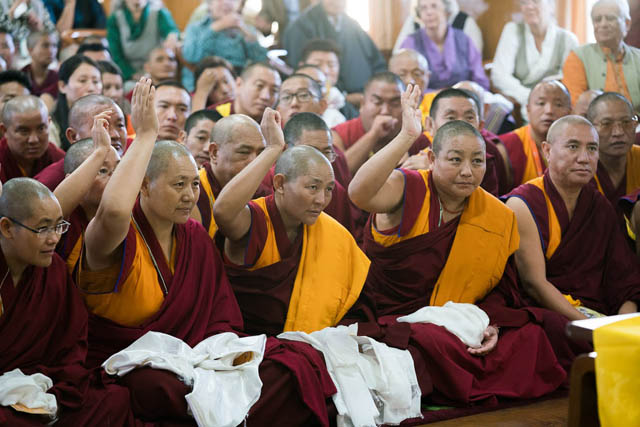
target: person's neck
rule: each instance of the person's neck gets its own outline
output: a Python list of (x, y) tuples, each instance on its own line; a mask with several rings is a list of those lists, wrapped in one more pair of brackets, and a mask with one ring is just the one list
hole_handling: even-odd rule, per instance
[(162, 249), (167, 260), (169, 260), (171, 256), (171, 247), (173, 240), (173, 231), (174, 223), (166, 220), (157, 218), (150, 210), (146, 203), (145, 199), (141, 197), (140, 202), (142, 210), (158, 241)]
[(537, 39), (544, 39), (545, 36), (548, 28), (548, 23), (546, 22), (537, 22), (539, 23), (529, 24), (529, 27), (533, 36)]
[(25, 172), (27, 176), (31, 176), (32, 174), (32, 170), (35, 164), (35, 160), (26, 159), (20, 158), (16, 158), (17, 162), (21, 169)]
[(226, 185), (230, 180), (221, 179), (220, 173), (217, 170), (214, 166), (214, 165), (210, 163), (211, 170), (214, 177), (217, 182), (220, 186), (220, 188), (224, 188)]
[(437, 27), (439, 28), (429, 29), (425, 28), (425, 30), (430, 39), (439, 47), (443, 45), (445, 41), (447, 33), (447, 27), (446, 23)]
[(144, 8), (142, 8), (139, 12), (135, 12), (130, 10), (129, 11), (134, 21), (134, 22), (138, 22), (143, 14)]
[(613, 41), (609, 43), (604, 43), (600, 46), (610, 49), (613, 56), (616, 57), (623, 51), (624, 40), (620, 39), (622, 40), (617, 41)]
[[(0, 242), (0, 244), (8, 269), (7, 274), (11, 276), (14, 287), (17, 287), (24, 272), (28, 266), (28, 264), (20, 260), (12, 254), (10, 250), (6, 246), (4, 242)], [(6, 281), (6, 275), (4, 278), (0, 278), (0, 281)], [(3, 282), (2, 285), (6, 285)]]
[(434, 184), (436, 189), (437, 196), (444, 211), (450, 214), (460, 214), (463, 210), (468, 197), (463, 197), (452, 195), (440, 188), (439, 184), (434, 180)]
[(582, 186), (572, 185), (568, 185), (564, 183), (560, 180), (555, 178), (553, 171), (549, 169), (549, 173), (551, 180), (566, 206), (569, 218), (572, 218), (580, 193), (582, 189)]
[(285, 231), (290, 241), (290, 242), (294, 242), (298, 235), (301, 230), (302, 223), (298, 220), (290, 218), (288, 216), (281, 207), (282, 203), (282, 200), (280, 195), (276, 193), (274, 196), (275, 203), (285, 228)]
[(46, 64), (34, 62), (32, 62), (31, 65), (31, 71), (35, 81), (39, 83), (40, 83), (45, 80), (48, 73), (48, 68), (50, 64)]
[(541, 148), (542, 146), (542, 142), (546, 140), (546, 135), (541, 135), (537, 133), (533, 127), (533, 126), (529, 125), (530, 127), (530, 133), (540, 153), (542, 152)]
[(620, 182), (626, 171), (627, 161), (627, 155), (621, 156), (609, 156), (603, 153), (600, 153), (599, 159), (607, 173), (613, 182), (616, 187)]

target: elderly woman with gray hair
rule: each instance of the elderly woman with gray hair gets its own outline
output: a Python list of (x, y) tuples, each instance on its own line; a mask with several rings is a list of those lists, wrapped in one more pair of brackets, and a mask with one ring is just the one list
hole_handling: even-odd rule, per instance
[(403, 41), (401, 47), (416, 50), (426, 57), (430, 66), (431, 76), (429, 83), (429, 89), (439, 89), (451, 86), (461, 81), (470, 80), (480, 84), (484, 89), (489, 89), (489, 81), (483, 69), (482, 56), (469, 37), (462, 31), (451, 26), (448, 22), (448, 17), (451, 13), (454, 0), (418, 0), (416, 13), (425, 26), (417, 30)]
[(526, 104), (532, 88), (539, 82), (546, 78), (561, 79), (563, 63), (572, 49), (578, 46), (578, 40), (574, 34), (557, 26), (554, 19), (555, 0), (517, 0), (522, 16), (522, 22), (510, 22), (505, 25), (496, 50), (491, 75), (493, 86), (504, 95), (514, 99), (522, 107), (522, 116), (526, 118)]
[(563, 70), (564, 74), (563, 82), (567, 87), (574, 102), (585, 91), (589, 89), (595, 89), (607, 92), (617, 92), (623, 95), (632, 102), (636, 111), (640, 110), (640, 49), (629, 46), (623, 41), (631, 26), (631, 21), (629, 5), (626, 0), (599, 0), (594, 4), (591, 13), (596, 43), (584, 45), (573, 50), (566, 59)]

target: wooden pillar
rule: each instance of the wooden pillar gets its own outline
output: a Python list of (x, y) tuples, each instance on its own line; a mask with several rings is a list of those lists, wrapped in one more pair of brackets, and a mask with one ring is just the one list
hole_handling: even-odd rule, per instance
[(388, 54), (392, 50), (398, 35), (409, 13), (411, 0), (369, 0), (370, 35), (380, 50)]
[(202, 0), (164, 0), (165, 7), (170, 10), (178, 28), (183, 32), (185, 28), (192, 13), (202, 2)]

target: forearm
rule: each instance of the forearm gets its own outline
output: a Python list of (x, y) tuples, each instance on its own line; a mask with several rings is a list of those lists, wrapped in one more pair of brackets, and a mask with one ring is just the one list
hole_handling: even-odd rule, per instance
[(254, 160), (239, 173), (224, 187), (219, 195), (216, 199), (213, 209), (213, 214), (217, 224), (222, 230), (226, 224), (231, 223), (253, 197), (263, 179), (282, 152), (281, 147), (269, 146)]
[(624, 314), (635, 313), (638, 311), (638, 307), (636, 302), (631, 301), (627, 301), (622, 304), (622, 305), (618, 311), (618, 314)]
[(351, 173), (353, 174), (366, 162), (378, 141), (378, 137), (371, 131), (369, 131), (344, 152), (347, 164)]
[(409, 150), (415, 139), (401, 131), (393, 140), (379, 151), (361, 166), (353, 178), (349, 186), (349, 195), (352, 201), (359, 207), (364, 209), (368, 204), (376, 195), (385, 183), (404, 155)]
[(207, 107), (208, 99), (209, 95), (211, 91), (211, 88), (200, 88), (196, 86), (196, 90), (192, 97), (192, 111), (198, 111)]
[(568, 300), (564, 296), (555, 286), (546, 280), (535, 283), (525, 280), (523, 280), (526, 292), (530, 295), (543, 307), (559, 313), (571, 320), (579, 320), (587, 318), (570, 304)]
[(60, 33), (73, 28), (76, 1), (71, 1), (66, 3), (64, 7), (61, 15), (56, 24), (56, 28), (58, 31)]
[(62, 209), (63, 217), (67, 218), (79, 204), (83, 198), (89, 191), (103, 163), (108, 152), (106, 148), (101, 147), (93, 151), (93, 152), (77, 169), (63, 180), (55, 189), (54, 194), (58, 200)]

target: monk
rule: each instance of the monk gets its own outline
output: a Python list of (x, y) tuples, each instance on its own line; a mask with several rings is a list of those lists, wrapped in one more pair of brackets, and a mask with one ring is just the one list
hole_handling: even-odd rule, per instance
[[(375, 74), (367, 83), (364, 90), (364, 98), (360, 110), (360, 116), (339, 125), (333, 129), (333, 135), (334, 145), (344, 151), (349, 169), (353, 175), (371, 154), (377, 152), (396, 136), (401, 129), (402, 121), (402, 113), (400, 100), (404, 85), (401, 79), (395, 74), (388, 72)], [(409, 154), (412, 155), (427, 147), (429, 143), (428, 139), (422, 134), (416, 138), (415, 144), (410, 147)]]
[(638, 121), (631, 103), (623, 96), (614, 92), (607, 92), (595, 98), (589, 107), (587, 117), (594, 125), (598, 132), (599, 140), (599, 157), (597, 170), (594, 179), (598, 189), (610, 202), (618, 212), (621, 224), (626, 231), (624, 214), (618, 207), (618, 200), (626, 194), (631, 193), (640, 187), (640, 146), (634, 145), (635, 139), (635, 129)]
[(527, 109), (530, 123), (512, 132), (499, 136), (505, 146), (500, 146), (509, 178), (510, 185), (509, 190), (534, 178), (542, 176), (547, 166), (541, 152), (542, 143), (545, 139), (550, 126), (556, 120), (571, 113), (571, 98), (566, 88), (561, 82), (554, 80), (544, 80), (533, 87), (528, 100)]
[(110, 143), (109, 130), (109, 110), (95, 116), (92, 134), (94, 138), (77, 141), (70, 146), (64, 158), (64, 170), (66, 177), (56, 188), (54, 192), (61, 205), (63, 216), (70, 224), (69, 230), (61, 239), (56, 249), (59, 255), (65, 260), (70, 274), (73, 274), (80, 255), (83, 243), (83, 236), (89, 222), (95, 215), (100, 203), (104, 189), (120, 160), (120, 156)]
[(516, 255), (518, 270), (524, 288), (536, 304), (556, 312), (570, 320), (582, 319), (599, 314), (609, 315), (636, 312), (640, 298), (640, 266), (626, 243), (613, 207), (595, 186), (590, 185), (598, 164), (598, 134), (592, 124), (580, 116), (567, 116), (553, 124), (543, 145), (543, 153), (549, 164), (549, 169), (543, 176), (517, 188), (506, 196), (508, 206), (515, 212), (522, 241)]
[(637, 255), (640, 256), (640, 239), (637, 237), (640, 232), (640, 203), (637, 202), (640, 200), (640, 188), (632, 193), (621, 198), (619, 202), (620, 209), (624, 212), (625, 217), (629, 219), (627, 233), (635, 237), (635, 243), (633, 246)]
[[(430, 135), (434, 135), (441, 126), (453, 120), (464, 120), (480, 131), (484, 139), (487, 152), (486, 170), (481, 187), (495, 196), (499, 195), (500, 184), (506, 182), (506, 173), (504, 169), (504, 164), (496, 143), (500, 143), (496, 136), (482, 128), (484, 124), (481, 118), (480, 102), (474, 94), (462, 89), (445, 89), (437, 94), (433, 100), (430, 110), (425, 122), (426, 131)], [(428, 148), (413, 156), (402, 163), (402, 168), (416, 170), (430, 168), (429, 157), (427, 153), (430, 148)]]
[[(0, 375), (19, 368), (24, 375), (43, 374), (52, 380), (53, 386), (46, 392), (56, 397), (58, 425), (90, 425), (99, 420), (100, 425), (129, 425), (133, 422), (129, 402), (129, 394), (127, 389), (114, 385), (99, 389), (89, 389), (89, 374), (83, 367), (87, 350), (87, 313), (76, 287), (67, 274), (64, 262), (54, 251), (57, 242), (70, 225), (63, 220), (61, 209), (54, 195), (43, 185), (30, 178), (16, 178), (5, 183), (0, 201), (0, 274), (3, 278), (0, 282)], [(46, 425), (51, 419), (25, 407), (12, 405), (13, 407), (0, 406), (0, 425)]]
[(601, 90), (591, 89), (582, 93), (577, 99), (574, 104), (572, 111), (572, 115), (579, 115), (587, 118), (587, 113), (589, 106), (594, 99), (603, 93)]
[[(213, 205), (224, 186), (261, 153), (265, 146), (263, 135), (257, 123), (249, 117), (241, 114), (234, 114), (223, 118), (217, 122), (211, 133), (211, 142), (208, 148), (208, 161), (204, 163), (199, 172), (201, 191), (195, 208), (192, 213), (192, 217), (203, 225), (212, 239), (217, 231), (216, 221), (213, 217)], [(265, 196), (271, 193), (270, 186), (261, 185), (256, 191), (255, 196), (260, 197)]]
[[(65, 132), (70, 144), (92, 137), (92, 130), (94, 123), (94, 118), (107, 111), (109, 124), (108, 129), (111, 145), (121, 157), (129, 141), (125, 117), (122, 110), (115, 101), (105, 96), (92, 94), (82, 97), (74, 103), (69, 112), (69, 126)], [(52, 191), (60, 184), (65, 177), (64, 164), (64, 157), (45, 168), (35, 176), (35, 179), (43, 183)]]
[(185, 146), (192, 154), (199, 168), (205, 163), (209, 161), (209, 145), (213, 129), (216, 123), (222, 119), (222, 116), (214, 110), (205, 110), (197, 110), (188, 116), (185, 126), (185, 131), (187, 135), (186, 139)]
[[(288, 148), (300, 145), (304, 145), (313, 147), (322, 152), (332, 165), (334, 176), (337, 175), (334, 163), (337, 158), (333, 145), (331, 132), (322, 117), (311, 112), (303, 112), (295, 115), (287, 122), (284, 128), (284, 138)], [(351, 204), (345, 187), (336, 179), (332, 194), (331, 200), (324, 210), (328, 214), (335, 219), (354, 235), (356, 235), (355, 225), (352, 217)], [(361, 237), (361, 229), (359, 234)]]
[(236, 89), (235, 98), (223, 101), (207, 108), (217, 110), (224, 117), (233, 114), (243, 114), (250, 117), (259, 123), (266, 108), (273, 108), (277, 102), (281, 81), (281, 77), (277, 70), (267, 63), (263, 62), (256, 62), (246, 66), (240, 75), (236, 80)]
[[(199, 176), (195, 161), (186, 148), (175, 141), (161, 141), (156, 143), (158, 123), (154, 105), (154, 90), (149, 79), (142, 79), (137, 85), (132, 96), (136, 138), (105, 188), (100, 205), (85, 234), (85, 248), (78, 274), (78, 283), (90, 312), (89, 338), (90, 362), (93, 367), (151, 330), (171, 334), (193, 347), (205, 338), (220, 332), (242, 330), (242, 318), (225, 273), (222, 261), (210, 238), (200, 224), (188, 218), (199, 194)], [(300, 423), (316, 415), (299, 396), (299, 389), (309, 388), (306, 382), (321, 384), (313, 367), (322, 365), (318, 355), (303, 347), (296, 356), (282, 357), (283, 351), (278, 343), (267, 343), (267, 355), (259, 369), (264, 386), (261, 399), (253, 406), (249, 419), (266, 424), (287, 416)], [(130, 390), (133, 413), (145, 420), (192, 422), (184, 396), (192, 390), (170, 372), (141, 367), (119, 379)], [(325, 380), (325, 387), (315, 393), (325, 398), (324, 389), (334, 386)], [(207, 262), (193, 262), (199, 259)]]
[(4, 182), (17, 177), (33, 177), (43, 169), (52, 163), (64, 158), (64, 152), (48, 141), (49, 118), (47, 108), (43, 101), (32, 95), (14, 97), (6, 103), (2, 111), (2, 120), (0, 124), (0, 132), (4, 133), (4, 137), (0, 141), (0, 181)]
[(403, 48), (396, 51), (389, 59), (389, 70), (399, 76), (405, 85), (412, 84), (418, 85), (422, 88), (424, 93), (423, 98), (420, 104), (420, 109), (422, 113), (422, 119), (423, 123), (429, 115), (432, 102), (438, 91), (431, 91), (427, 92), (430, 76), (429, 65), (427, 59), (420, 53), (412, 49)]
[(158, 136), (159, 140), (174, 140), (182, 143), (186, 140), (185, 123), (191, 111), (191, 97), (188, 91), (177, 81), (163, 81), (156, 85), (155, 107), (158, 115), (159, 127), (159, 132)]
[(486, 169), (484, 139), (471, 124), (461, 121), (452, 121), (442, 126), (436, 134), (429, 155), (432, 165), (430, 171), (393, 170), (422, 129), (419, 105), (422, 93), (418, 86), (409, 85), (402, 97), (403, 112), (402, 129), (396, 138), (367, 161), (353, 178), (348, 193), (355, 204), (373, 214), (366, 230), (364, 248), (372, 262), (366, 285), (374, 295), (381, 324), (394, 324), (397, 316), (410, 314), (426, 305), (442, 305), (449, 301), (476, 304), (487, 313), (490, 322), (484, 333), (484, 340), (478, 348), (470, 348), (443, 327), (420, 323), (411, 324), (411, 336), (408, 346), (413, 357), (422, 393), (434, 404), (468, 404), (475, 401), (493, 405), (498, 397), (519, 398), (537, 397), (552, 391), (562, 383), (565, 373), (557, 360), (542, 328), (530, 322), (526, 311), (506, 308), (505, 303), (516, 298), (515, 277), (511, 256), (518, 246), (519, 238), (514, 214), (497, 199), (479, 187)]

